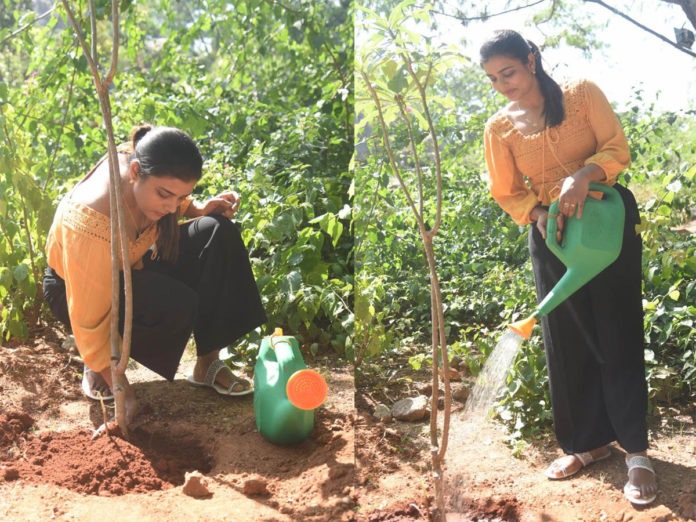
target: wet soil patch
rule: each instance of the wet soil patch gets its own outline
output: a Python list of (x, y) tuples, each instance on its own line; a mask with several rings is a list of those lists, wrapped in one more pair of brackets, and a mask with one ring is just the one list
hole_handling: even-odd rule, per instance
[(448, 519), (465, 521), (470, 522), (517, 522), (520, 518), (520, 509), (518, 499), (508, 496), (501, 497), (472, 500), (459, 502), (459, 507), (464, 512), (448, 514)]

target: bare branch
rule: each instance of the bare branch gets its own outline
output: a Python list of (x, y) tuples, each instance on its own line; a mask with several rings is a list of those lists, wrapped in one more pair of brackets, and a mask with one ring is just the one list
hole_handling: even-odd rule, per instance
[(0, 45), (4, 44), (7, 41), (16, 36), (36, 23), (41, 20), (49, 16), (55, 9), (57, 5), (57, 1), (50, 9), (34, 18), (33, 20), (13, 31), (0, 41)]
[(427, 102), (427, 98), (424, 84), (418, 80), (418, 78), (413, 69), (411, 62), (405, 54), (400, 55), (405, 64), (408, 72), (418, 89), (420, 99), (423, 106), (424, 115), (428, 123), (429, 133), (433, 141), (436, 171), (437, 188), (436, 211), (436, 217), (432, 229), (427, 233), (432, 237), (437, 234), (441, 221), (442, 199), (442, 188), (441, 163), (438, 140), (429, 110)]
[(111, 62), (110, 68), (105, 77), (104, 82), (105, 87), (108, 88), (111, 84), (116, 72), (118, 63), (119, 33), (119, 2), (116, 0), (112, 0), (112, 41), (113, 39)]
[(383, 135), (383, 139), (392, 169), (404, 193), (408, 203), (418, 222), (419, 228), (424, 228), (423, 216), (419, 212), (409, 191), (402, 177), (391, 146), (388, 134), (388, 127), (383, 113), (382, 104), (377, 93), (369, 80), (369, 78), (365, 72), (361, 70), (360, 73), (366, 86), (377, 109)]
[(85, 57), (92, 73), (93, 79), (98, 91), (101, 87), (101, 81), (97, 65), (93, 58), (80, 27), (71, 8), (66, 0), (61, 0), (66, 12), (70, 23), (73, 28), (79, 43), (82, 48)]
[(640, 23), (629, 16), (600, 0), (583, 0), (586, 2), (595, 3), (607, 9), (618, 16), (623, 18), (643, 30), (649, 33), (670, 45), (678, 50), (696, 58), (696, 53), (678, 45), (668, 38)]
[(672, 3), (680, 6), (694, 29), (696, 29), (696, 0), (662, 0), (667, 3)]
[(458, 15), (454, 15), (436, 10), (432, 10), (431, 12), (437, 14), (445, 16), (459, 20), (464, 23), (477, 20), (487, 20), (490, 18), (503, 15), (517, 11), (529, 8), (542, 3), (547, 0), (538, 0), (527, 5), (521, 6), (496, 13), (490, 14), (486, 14), (478, 16), (472, 17), (465, 17)]
[(90, 24), (91, 38), (91, 42), (92, 48), (91, 55), (96, 64), (98, 60), (97, 31), (97, 25), (96, 21), (94, 0), (89, 0)]

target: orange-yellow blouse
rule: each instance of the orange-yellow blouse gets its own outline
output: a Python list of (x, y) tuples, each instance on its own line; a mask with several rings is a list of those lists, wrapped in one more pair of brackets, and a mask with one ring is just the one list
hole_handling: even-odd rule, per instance
[(627, 141), (618, 119), (602, 91), (592, 82), (585, 80), (562, 85), (566, 117), (560, 125), (537, 133), (526, 135), (519, 131), (503, 110), (499, 111), (487, 121), (484, 134), (485, 155), (490, 181), (490, 191), (492, 196), (518, 225), (530, 224), (530, 211), (539, 204), (547, 206), (557, 199), (564, 179), (586, 165), (595, 163), (606, 173), (604, 184), (613, 185), (618, 174), (630, 164), (630, 155)]
[[(111, 275), (111, 223), (109, 217), (81, 203), (73, 201), (68, 194), (58, 206), (47, 240), (47, 262), (65, 282), (69, 317), (78, 350), (86, 365), (94, 371), (105, 370), (110, 364), (110, 319), (112, 294)], [(158, 238), (158, 227), (153, 222), (133, 241), (129, 241), (129, 261), (133, 270), (142, 268), (142, 258)], [(178, 209), (181, 216), (193, 198), (187, 198)]]

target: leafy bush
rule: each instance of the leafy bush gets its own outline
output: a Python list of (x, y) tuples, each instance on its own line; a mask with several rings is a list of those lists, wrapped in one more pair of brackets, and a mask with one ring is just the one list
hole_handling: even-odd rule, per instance
[[(120, 67), (110, 92), (117, 136), (125, 142), (132, 127), (142, 122), (181, 127), (195, 137), (206, 160), (204, 178), (195, 191), (202, 198), (223, 190), (237, 189), (243, 201), (239, 217), (271, 325), (282, 326), (313, 350), (327, 349), (350, 355), (353, 274), (349, 159), (353, 149), (353, 43), (352, 8), (349, 2), (316, 3), (305, 0), (290, 1), (287, 6), (256, 0), (231, 3), (220, 0), (183, 3), (160, 0), (145, 3), (121, 2)], [(0, 329), (5, 337), (27, 335), (27, 324), (36, 318), (41, 302), (39, 289), (44, 260), (43, 248), (57, 200), (105, 153), (106, 141), (94, 87), (82, 53), (66, 24), (60, 8), (39, 20), (28, 5), (20, 4), (9, 14), (6, 27), (23, 31), (2, 31), (0, 69), (1, 186), (5, 196), (0, 207), (0, 298), (3, 302)], [(110, 55), (109, 2), (96, 2), (99, 19), (99, 46), (102, 56)], [(259, 342), (250, 335), (248, 348)]]
[[(361, 14), (362, 40), (383, 50), (378, 65), (364, 68), (375, 87), (397, 100), (403, 86), (400, 68), (384, 59), (391, 44), (420, 64), (429, 64), (441, 73), (433, 79), (431, 97), (437, 101), (432, 116), (440, 136), (444, 199), (443, 222), (435, 244), (445, 308), (447, 332), (452, 355), (464, 361), (475, 375), (480, 370), (505, 325), (529, 314), (537, 304), (526, 244), (526, 227), (518, 227), (494, 204), (487, 191), (482, 139), (485, 119), (499, 107), (503, 98), (494, 96), (478, 66), (448, 56), (423, 36), (414, 50), (411, 33), (428, 35), (432, 22), (428, 14), (407, 0), (382, 17), (365, 9)], [(693, 347), (694, 323), (694, 274), (696, 242), (693, 235), (674, 228), (694, 220), (695, 132), (692, 113), (658, 114), (635, 93), (635, 108), (620, 116), (630, 144), (634, 162), (621, 179), (636, 193), (643, 218), (641, 227), (644, 243), (644, 293), (647, 375), (652, 400), (674, 400), (693, 392), (696, 381), (696, 352)], [(428, 342), (430, 310), (426, 264), (418, 249), (417, 231), (405, 201), (390, 173), (375, 133), (377, 117), (367, 95), (357, 87), (357, 151), (355, 216), (356, 246), (356, 350), (367, 358), (397, 351), (398, 346), (407, 343), (423, 346)], [(500, 397), (498, 413), (510, 429), (512, 439), (531, 436), (551, 426), (544, 354), (539, 331), (524, 345), (507, 378), (507, 385)], [(412, 164), (412, 155), (429, 153), (427, 140), (413, 151), (406, 147), (409, 130), (404, 122), (391, 125), (388, 136), (404, 168)], [(418, 355), (409, 359), (418, 366), (429, 358)], [(422, 187), (426, 198), (435, 191), (433, 186)], [(384, 112), (390, 122), (397, 121), (393, 113)], [(412, 13), (407, 24), (398, 17)], [(406, 26), (403, 33), (393, 29)]]

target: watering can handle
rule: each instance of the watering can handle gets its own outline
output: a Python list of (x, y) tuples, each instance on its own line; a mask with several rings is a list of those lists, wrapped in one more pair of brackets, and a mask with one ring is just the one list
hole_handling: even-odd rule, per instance
[[(561, 248), (556, 237), (558, 228), (558, 224), (555, 218), (559, 213), (558, 208), (558, 199), (551, 204), (549, 211), (549, 219), (547, 219), (547, 244), (551, 243), (556, 247)], [(611, 190), (608, 186), (597, 183), (590, 183), (589, 186), (588, 196), (598, 200), (600, 200), (607, 196), (611, 195)]]

